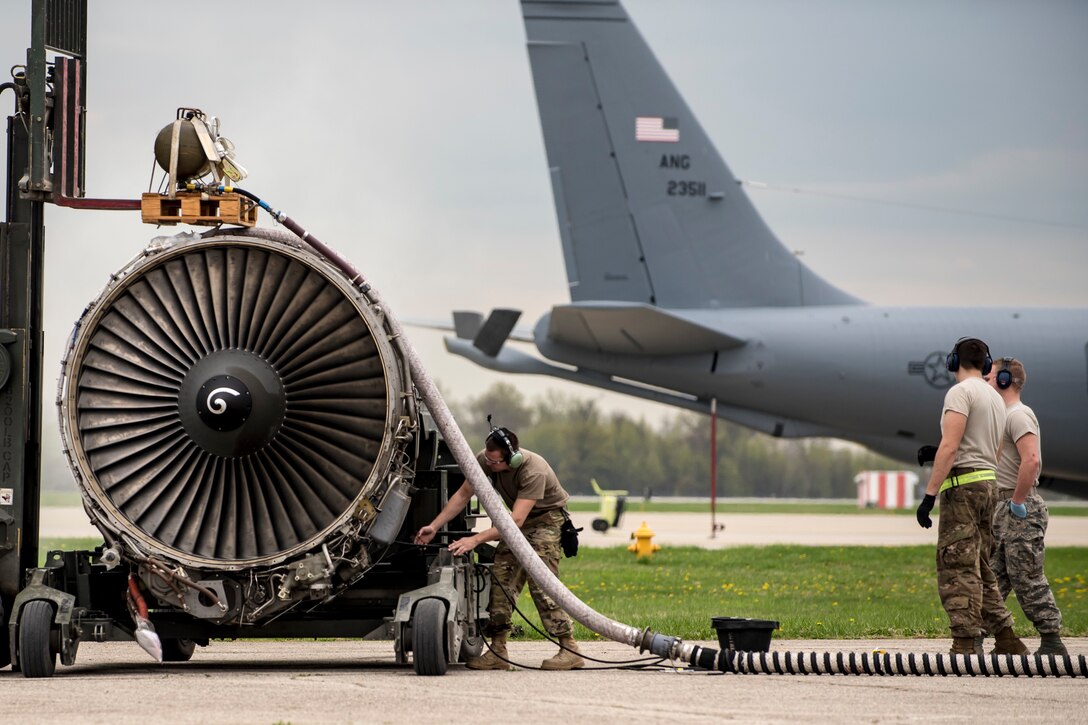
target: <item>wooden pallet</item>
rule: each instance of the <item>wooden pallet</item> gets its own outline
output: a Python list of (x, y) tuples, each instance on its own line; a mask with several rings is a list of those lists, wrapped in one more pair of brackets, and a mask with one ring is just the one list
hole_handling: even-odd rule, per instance
[(177, 192), (174, 199), (162, 194), (148, 193), (142, 194), (141, 205), (142, 222), (159, 225), (172, 225), (180, 223), (201, 226), (213, 226), (228, 224), (251, 227), (256, 224), (258, 208), (253, 201), (236, 193), (228, 192), (217, 194), (194, 191)]

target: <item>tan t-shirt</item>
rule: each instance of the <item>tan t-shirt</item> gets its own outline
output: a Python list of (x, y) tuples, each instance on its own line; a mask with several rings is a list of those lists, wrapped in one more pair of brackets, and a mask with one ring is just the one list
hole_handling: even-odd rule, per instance
[(996, 391), (982, 378), (970, 377), (955, 385), (946, 393), (941, 420), (942, 434), (944, 423), (944, 413), (950, 410), (967, 416), (965, 429), (954, 459), (953, 466), (959, 468), (996, 469), (998, 452), (1004, 432), (1006, 413), (1004, 401)]
[(551, 467), (543, 457), (524, 448), (520, 448), (525, 460), (519, 468), (498, 473), (492, 473), (484, 461), (486, 449), (479, 452), (477, 458), (485, 472), (490, 476), (506, 505), (512, 508), (516, 499), (532, 499), (536, 502), (529, 516), (534, 516), (545, 512), (563, 508), (566, 504), (569, 498)]
[[(1014, 489), (1017, 483), (1019, 467), (1021, 463), (1021, 457), (1016, 444), (1024, 435), (1033, 434), (1037, 437), (1041, 434), (1039, 424), (1033, 410), (1022, 403), (1016, 403), (1007, 407), (1007, 414), (1000, 459), (997, 468), (997, 487), (1005, 489)], [(1041, 453), (1041, 441), (1039, 448)]]

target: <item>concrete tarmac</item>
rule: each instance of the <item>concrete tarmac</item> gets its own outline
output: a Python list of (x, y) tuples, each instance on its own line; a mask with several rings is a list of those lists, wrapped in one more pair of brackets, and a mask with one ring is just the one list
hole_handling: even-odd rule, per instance
[[(682, 669), (618, 670), (476, 672), (454, 664), (444, 677), (418, 677), (409, 666), (396, 666), (391, 641), (238, 641), (211, 643), (187, 663), (158, 665), (133, 643), (82, 644), (74, 667), (61, 667), (51, 680), (30, 680), (8, 670), (0, 671), (0, 705), (4, 723), (64, 723), (265, 723), (546, 723), (767, 722), (865, 722), (896, 723), (940, 720), (946, 722), (1088, 722), (1084, 679), (874, 676), (727, 675)], [(772, 651), (948, 651), (949, 640), (877, 641), (773, 641)], [(535, 666), (554, 652), (554, 646), (540, 642), (512, 642), (511, 659)], [(599, 659), (624, 661), (640, 657), (633, 649), (610, 642), (586, 642), (584, 652)], [(1072, 653), (1088, 655), (1088, 638), (1068, 641)]]
[[(708, 514), (686, 513), (642, 513), (632, 511), (625, 514), (619, 527), (602, 534), (593, 530), (591, 524), (597, 514), (576, 512), (571, 516), (577, 526), (585, 527), (579, 538), (582, 546), (617, 546), (630, 544), (630, 536), (644, 520), (655, 534), (655, 541), (663, 545), (714, 548), (741, 545), (791, 544), (821, 546), (899, 546), (936, 543), (937, 529), (921, 530), (913, 516), (900, 515), (802, 514), (718, 514), (715, 522), (724, 526), (711, 538), (711, 518)], [(76, 507), (48, 507), (41, 510), (41, 537), (100, 537), (99, 531), (89, 524), (85, 511)], [(1088, 519), (1083, 517), (1058, 516), (1051, 517), (1046, 539), (1047, 546), (1088, 546)], [(487, 528), (488, 519), (478, 520), (477, 528)]]

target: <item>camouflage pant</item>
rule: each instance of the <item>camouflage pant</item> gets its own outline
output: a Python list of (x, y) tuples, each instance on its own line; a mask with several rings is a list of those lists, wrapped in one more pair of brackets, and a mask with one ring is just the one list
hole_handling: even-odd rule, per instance
[(936, 564), (939, 595), (950, 621), (952, 637), (976, 637), (984, 630), (995, 633), (1013, 624), (1013, 619), (1005, 605), (989, 562), (993, 543), (991, 524), (994, 497), (991, 482), (979, 482), (948, 489), (940, 494), (940, 509)]
[(991, 564), (1003, 599), (1013, 590), (1025, 613), (1040, 633), (1056, 633), (1060, 629), (1062, 617), (1044, 572), (1044, 538), (1048, 523), (1048, 510), (1042, 498), (1034, 492), (1026, 498), (1027, 519), (1019, 519), (1010, 513), (1007, 497), (996, 501), (992, 521), (995, 544), (991, 559)]
[[(489, 610), (490, 618), (486, 633), (492, 636), (510, 631), (513, 606), (528, 580), (529, 590), (545, 630), (555, 638), (571, 636), (574, 631), (569, 616), (531, 579), (505, 543), (499, 542), (491, 570), (492, 582)], [(557, 577), (560, 554), (560, 528), (564, 519), (561, 511), (556, 510), (526, 520), (522, 531), (532, 548)]]

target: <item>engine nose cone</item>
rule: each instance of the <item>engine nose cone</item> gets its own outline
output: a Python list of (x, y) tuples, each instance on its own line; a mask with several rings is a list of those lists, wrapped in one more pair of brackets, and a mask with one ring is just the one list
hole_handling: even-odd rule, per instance
[(219, 375), (210, 379), (202, 385), (197, 395), (196, 406), (197, 415), (208, 427), (220, 432), (235, 430), (244, 424), (252, 411), (253, 403), (250, 391), (241, 380), (228, 375)]
[(201, 359), (191, 368), (180, 386), (178, 404), (181, 420), (190, 438), (206, 451), (224, 458), (247, 456), (263, 448), (271, 442), (283, 423), (286, 413), (286, 395), (280, 376), (273, 367), (260, 356), (244, 350), (228, 349), (214, 352)]

